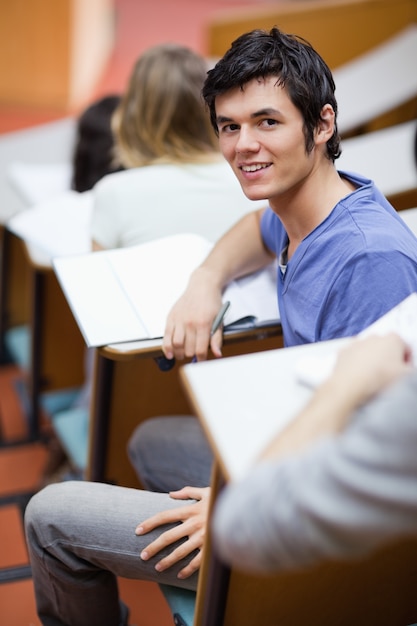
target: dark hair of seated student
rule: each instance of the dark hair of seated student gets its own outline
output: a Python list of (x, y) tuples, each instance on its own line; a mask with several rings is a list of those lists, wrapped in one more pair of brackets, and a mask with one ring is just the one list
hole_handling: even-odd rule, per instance
[(97, 182), (107, 174), (124, 169), (117, 161), (114, 154), (114, 139), (111, 127), (111, 118), (120, 101), (120, 95), (110, 95), (96, 101), (86, 108), (78, 119), (76, 143), (73, 155), (73, 170), (72, 187), (75, 191), (82, 192), (92, 189)]

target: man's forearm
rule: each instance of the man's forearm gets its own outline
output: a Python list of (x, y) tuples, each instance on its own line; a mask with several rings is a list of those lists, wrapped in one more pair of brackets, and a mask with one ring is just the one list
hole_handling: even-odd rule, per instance
[(260, 221), (263, 210), (259, 210), (246, 215), (226, 233), (217, 243), (200, 268), (205, 270), (218, 279), (218, 286), (222, 289), (232, 280), (260, 269), (272, 261), (274, 257), (266, 250), (261, 236)]
[(357, 408), (358, 404), (356, 397), (352, 389), (347, 389), (346, 385), (339, 379), (331, 378), (316, 391), (305, 408), (301, 411), (296, 420), (291, 423), (284, 432), (280, 433), (271, 443), (261, 456), (261, 459), (276, 458), (282, 457), (288, 454), (293, 454), (306, 447), (315, 440), (323, 436), (334, 434), (342, 430), (350, 414)]

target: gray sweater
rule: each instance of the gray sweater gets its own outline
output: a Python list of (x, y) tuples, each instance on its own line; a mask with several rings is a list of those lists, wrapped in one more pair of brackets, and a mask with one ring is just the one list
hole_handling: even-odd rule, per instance
[(233, 566), (252, 572), (276, 572), (310, 565), (325, 559), (353, 557), (363, 555), (382, 544), (403, 535), (417, 534), (417, 372), (413, 372), (356, 412), (348, 427), (337, 437), (327, 437), (317, 441), (296, 456), (279, 461), (264, 462), (255, 468), (250, 475), (238, 483), (228, 485), (219, 498), (215, 509), (212, 528), (214, 543), (221, 557)]

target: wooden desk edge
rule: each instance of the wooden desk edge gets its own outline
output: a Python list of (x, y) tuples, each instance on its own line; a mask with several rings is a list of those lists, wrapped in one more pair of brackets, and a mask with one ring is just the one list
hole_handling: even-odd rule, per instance
[[(117, 361), (128, 361), (139, 358), (156, 357), (161, 355), (162, 345), (162, 338), (158, 339), (133, 342), (127, 342), (119, 344), (112, 344), (97, 348), (100, 355), (106, 358)], [(281, 324), (277, 323), (266, 326), (253, 328), (242, 331), (225, 332), (224, 337), (224, 344), (228, 345), (246, 340), (263, 339), (276, 336), (282, 336), (282, 329)], [(127, 349), (122, 349), (124, 345)], [(127, 346), (131, 345), (130, 350)]]

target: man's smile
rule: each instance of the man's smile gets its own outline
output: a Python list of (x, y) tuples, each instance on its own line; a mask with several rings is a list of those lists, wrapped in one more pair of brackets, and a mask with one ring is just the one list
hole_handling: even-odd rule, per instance
[(266, 163), (264, 164), (259, 164), (241, 165), (239, 166), (242, 171), (247, 172), (253, 172), (270, 167), (270, 163)]

